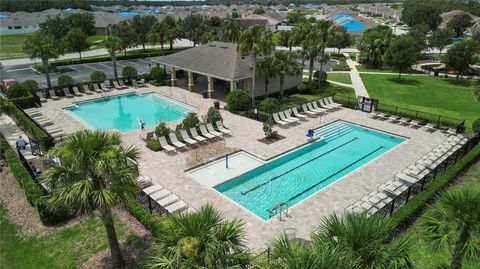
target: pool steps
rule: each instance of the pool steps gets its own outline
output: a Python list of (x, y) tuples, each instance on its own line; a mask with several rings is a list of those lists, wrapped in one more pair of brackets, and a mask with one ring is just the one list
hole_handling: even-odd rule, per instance
[(342, 123), (335, 123), (328, 126), (326, 127), (316, 131), (314, 133), (315, 136), (323, 137), (323, 140), (327, 141), (327, 142), (332, 140), (349, 133), (354, 130), (350, 125)]
[(170, 104), (166, 104), (165, 101), (165, 100), (158, 96), (152, 95), (152, 97), (155, 101), (159, 102), (166, 108), (176, 113), (181, 114), (185, 114), (185, 111), (191, 111), (192, 109), (192, 107), (188, 105), (182, 103), (174, 99), (167, 97)]

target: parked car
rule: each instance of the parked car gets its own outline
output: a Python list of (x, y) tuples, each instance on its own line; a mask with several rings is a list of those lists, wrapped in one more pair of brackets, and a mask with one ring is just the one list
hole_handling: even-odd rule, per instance
[(18, 82), (14, 79), (5, 79), (1, 81), (1, 85), (0, 86), (3, 90), (7, 90), (12, 86), (16, 84), (18, 84)]

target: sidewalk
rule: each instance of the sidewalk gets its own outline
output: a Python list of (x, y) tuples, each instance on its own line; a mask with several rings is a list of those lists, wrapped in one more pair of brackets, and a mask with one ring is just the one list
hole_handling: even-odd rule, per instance
[[(29, 140), (26, 134), (18, 127), (12, 118), (5, 114), (0, 115), (0, 131), (7, 141), (10, 146), (15, 149), (16, 147), (16, 142), (19, 136), (22, 136), (25, 140)], [(32, 155), (32, 154), (28, 144), (26, 148), (26, 149), (21, 150), (22, 153), (27, 160), (36, 159), (39, 157), (37, 156)]]
[(356, 96), (360, 96), (369, 97), (368, 93), (366, 89), (360, 76), (360, 74), (356, 68), (355, 62), (351, 59), (349, 54), (347, 53), (342, 53), (346, 56), (346, 61), (350, 69), (350, 76), (352, 83)]
[[(32, 64), (36, 63), (41, 62), (41, 59), (19, 58), (21, 59), (15, 59), (5, 60), (1, 61), (2, 66), (12, 66), (17, 65)], [(82, 58), (104, 55), (108, 54), (108, 51), (104, 48), (100, 49), (96, 49), (82, 52)], [(186, 39), (181, 39), (174, 42), (174, 47), (182, 47), (193, 46), (192, 42)], [(67, 53), (54, 60), (76, 59), (79, 58), (78, 53)], [(146, 45), (145, 48), (147, 49), (156, 48), (160, 48), (160, 45)], [(141, 50), (143, 48), (141, 45), (136, 47), (127, 49), (127, 51), (137, 50)], [(170, 48), (167, 43), (164, 47), (166, 49)], [(54, 59), (49, 59), (52, 60)]]

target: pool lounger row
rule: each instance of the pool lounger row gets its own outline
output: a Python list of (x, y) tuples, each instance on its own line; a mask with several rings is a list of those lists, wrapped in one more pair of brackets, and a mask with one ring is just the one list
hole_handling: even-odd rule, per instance
[[(57, 90), (64, 93), (61, 97), (57, 95), (54, 89), (50, 88), (46, 90), (49, 96), (47, 97), (42, 90), (38, 91), (41, 102), (46, 102), (49, 98), (53, 100), (59, 100), (63, 97), (71, 98), (74, 97), (80, 97), (84, 95), (84, 94), (91, 95), (95, 93), (99, 93), (101, 94), (110, 91), (114, 88), (118, 90), (122, 90), (128, 88), (122, 80), (114, 81), (113, 84), (108, 81), (108, 87), (105, 82), (95, 82), (83, 84), (79, 84), (74, 86), (69, 87), (67, 86)], [(140, 81), (142, 82), (137, 82), (138, 86), (139, 85), (147, 86), (144, 80)], [(72, 95), (71, 90), (73, 93)]]
[(329, 111), (335, 110), (341, 108), (342, 105), (334, 102), (332, 96), (308, 103), (302, 104), (301, 106), (303, 113), (298, 111), (297, 107), (290, 108), (286, 110), (275, 113), (272, 113), (272, 115), (274, 122), (282, 126), (287, 126), (298, 123), (300, 120), (304, 120), (308, 118), (308, 116), (314, 116), (327, 113)]
[(215, 129), (212, 123), (208, 123), (204, 125), (199, 125), (200, 134), (198, 133), (196, 128), (190, 128), (190, 132), (191, 136), (189, 136), (187, 130), (180, 130), (180, 135), (183, 142), (178, 140), (176, 133), (170, 133), (168, 137), (170, 141), (170, 144), (167, 140), (165, 136), (159, 137), (158, 138), (161, 147), (167, 152), (173, 152), (177, 149), (181, 149), (186, 148), (187, 144), (192, 146), (200, 142), (204, 142), (210, 139), (214, 139), (218, 137), (222, 137), (231, 133), (230, 129), (226, 129), (221, 121), (217, 121), (216, 124), (217, 129)]
[(48, 132), (51, 137), (57, 140), (60, 138), (62, 138), (67, 135), (62, 129), (56, 126), (54, 126), (54, 122), (51, 120), (45, 117), (38, 108), (28, 108), (30, 109), (25, 109), (23, 110), (27, 115), (47, 132)]
[[(381, 120), (386, 122), (399, 124), (404, 126), (408, 126), (417, 129), (421, 129), (428, 132), (434, 132), (439, 130), (439, 126), (430, 123), (426, 123), (426, 124), (421, 121), (400, 116), (387, 114), (382, 112), (377, 111), (371, 113), (369, 117), (375, 119)], [(452, 128), (441, 129), (442, 131), (448, 134), (452, 135), (456, 135), (456, 130)]]
[(182, 200), (176, 195), (168, 190), (163, 186), (159, 184), (155, 184), (143, 189), (143, 192), (169, 213), (180, 212), (184, 211), (188, 208), (188, 204)]

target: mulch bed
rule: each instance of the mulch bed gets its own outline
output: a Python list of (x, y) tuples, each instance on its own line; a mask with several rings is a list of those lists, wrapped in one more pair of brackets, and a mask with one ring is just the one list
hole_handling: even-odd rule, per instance
[(283, 139), (285, 138), (284, 136), (280, 135), (277, 134), (275, 137), (271, 137), (269, 138), (265, 137), (261, 139), (256, 140), (260, 142), (261, 142), (265, 144), (269, 144), (268, 145)]

